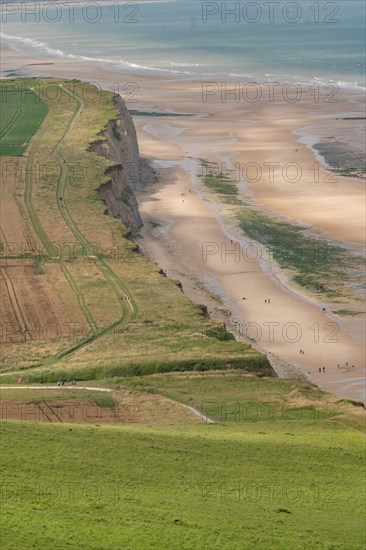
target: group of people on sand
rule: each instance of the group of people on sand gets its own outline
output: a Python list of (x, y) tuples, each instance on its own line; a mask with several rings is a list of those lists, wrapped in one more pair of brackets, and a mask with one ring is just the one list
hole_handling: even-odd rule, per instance
[[(183, 197), (187, 196), (186, 195), (186, 193), (181, 193), (181, 196)], [(183, 204), (184, 202), (184, 198), (182, 200)], [(191, 193), (191, 190), (189, 190), (189, 193)]]
[[(350, 367), (348, 362), (346, 362), (344, 366), (337, 364), (337, 367), (340, 369), (345, 369), (347, 370), (342, 370), (342, 372), (349, 372), (355, 368), (356, 367), (352, 364)], [(318, 370), (319, 373), (325, 373), (326, 370), (325, 367), (319, 367)], [(310, 371), (310, 370), (308, 370), (308, 374), (312, 373)], [(301, 349), (300, 352), (301, 354)]]
[[(325, 367), (319, 367), (318, 370), (319, 373), (325, 373)], [(312, 374), (311, 373), (310, 369), (309, 371), (308, 369), (308, 375)]]
[[(319, 367), (318, 370), (319, 373), (325, 373), (325, 367)], [(308, 372), (309, 376), (311, 373), (311, 372), (309, 369)]]
[(355, 368), (354, 364), (353, 363), (350, 367), (348, 362), (349, 361), (345, 362), (344, 366), (339, 366), (341, 365), (337, 364), (337, 368), (340, 369), (346, 369), (342, 371), (344, 372), (349, 372)]
[[(267, 304), (268, 302), (268, 304), (271, 303), (270, 298), (268, 298), (263, 301)], [(248, 298), (244, 297), (241, 299), (245, 300)]]

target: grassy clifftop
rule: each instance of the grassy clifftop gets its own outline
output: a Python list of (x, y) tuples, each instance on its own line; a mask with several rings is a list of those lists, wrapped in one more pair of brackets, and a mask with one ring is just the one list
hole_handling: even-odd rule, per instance
[[(21, 370), (33, 380), (53, 380), (57, 377), (87, 379), (117, 375), (148, 373), (160, 371), (238, 367), (270, 373), (271, 369), (265, 357), (245, 343), (237, 343), (217, 322), (207, 318), (200, 307), (191, 303), (175, 281), (167, 279), (156, 265), (140, 254), (120, 221), (105, 215), (105, 206), (98, 191), (101, 184), (108, 182), (108, 172), (116, 164), (90, 150), (90, 144), (98, 141), (115, 148), (124, 132), (132, 132), (120, 117), (113, 93), (99, 90), (91, 84), (53, 79), (19, 79), (1, 82), (1, 92), (16, 88), (24, 99), (21, 110), (32, 120), (32, 110), (26, 111), (36, 95), (47, 108), (47, 114), (42, 123), (37, 119), (37, 128), (23, 156), (0, 158), (7, 177), (4, 193), (4, 207), (10, 214), (2, 219), (1, 263), (4, 283), (5, 308), (3, 312), (1, 342), (1, 371), (10, 373)], [(112, 145), (102, 132), (117, 118), (119, 122), (119, 134)], [(23, 228), (15, 233), (14, 225)], [(134, 182), (130, 181), (129, 186), (133, 190)], [(124, 170), (123, 161), (118, 170)]]

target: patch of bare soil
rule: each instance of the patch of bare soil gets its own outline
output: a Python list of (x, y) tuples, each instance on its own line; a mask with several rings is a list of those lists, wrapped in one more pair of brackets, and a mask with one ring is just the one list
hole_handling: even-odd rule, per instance
[(49, 399), (24, 402), (12, 400), (5, 400), (0, 402), (0, 416), (2, 421), (14, 420), (18, 421), (87, 424), (177, 424), (198, 423), (203, 421), (180, 404), (159, 395), (149, 394), (133, 394), (126, 392), (119, 392), (112, 395), (116, 403), (115, 407), (102, 407), (90, 400), (84, 399), (75, 399), (55, 400)]

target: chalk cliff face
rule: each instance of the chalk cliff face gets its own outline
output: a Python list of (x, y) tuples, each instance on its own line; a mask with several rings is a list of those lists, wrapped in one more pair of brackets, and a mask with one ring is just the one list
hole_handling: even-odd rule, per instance
[(93, 143), (89, 149), (100, 154), (109, 160), (117, 163), (106, 171), (110, 181), (100, 186), (99, 191), (107, 207), (107, 213), (114, 218), (119, 218), (132, 234), (136, 234), (143, 224), (138, 210), (138, 206), (134, 192), (139, 190), (150, 181), (155, 181), (154, 173), (145, 160), (140, 158), (135, 128), (130, 114), (121, 98), (116, 97), (116, 106), (120, 114), (120, 118), (109, 122), (106, 129), (102, 133), (106, 140)]

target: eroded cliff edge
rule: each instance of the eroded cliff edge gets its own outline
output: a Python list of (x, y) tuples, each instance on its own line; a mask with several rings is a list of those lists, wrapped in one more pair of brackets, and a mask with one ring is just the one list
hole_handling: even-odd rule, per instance
[(139, 212), (135, 192), (141, 190), (148, 183), (156, 179), (153, 171), (145, 159), (140, 158), (135, 128), (132, 118), (122, 98), (118, 96), (115, 100), (116, 107), (121, 115), (118, 119), (110, 121), (102, 134), (105, 139), (94, 143), (90, 145), (90, 150), (103, 156), (114, 163), (106, 172), (109, 180), (100, 186), (98, 190), (107, 207), (106, 213), (115, 218), (119, 218), (134, 236), (143, 225)]

